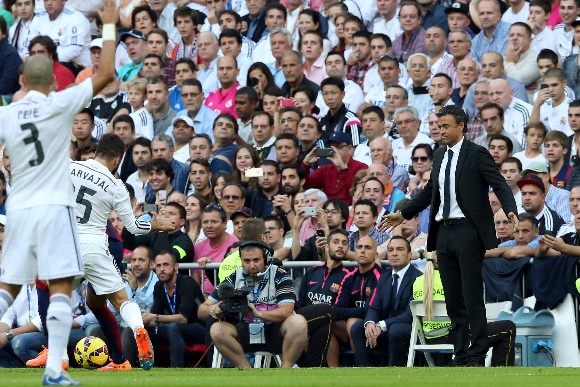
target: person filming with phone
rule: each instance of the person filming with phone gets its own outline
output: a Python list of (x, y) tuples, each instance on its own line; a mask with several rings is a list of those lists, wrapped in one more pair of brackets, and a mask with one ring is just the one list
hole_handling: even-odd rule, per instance
[[(321, 149), (316, 145), (311, 152), (306, 155), (302, 165), (307, 174), (305, 188), (317, 188), (321, 189), (330, 197), (340, 199), (350, 206), (352, 203), (352, 197), (348, 191), (352, 187), (355, 175), (360, 170), (367, 169), (367, 165), (353, 159), (354, 149), (351, 135), (343, 132), (334, 132), (330, 137), (328, 143), (332, 152), (327, 149)], [(327, 157), (333, 164), (321, 166), (310, 174), (310, 166), (318, 161), (322, 157)], [(318, 151), (324, 151), (328, 153), (322, 154)]]

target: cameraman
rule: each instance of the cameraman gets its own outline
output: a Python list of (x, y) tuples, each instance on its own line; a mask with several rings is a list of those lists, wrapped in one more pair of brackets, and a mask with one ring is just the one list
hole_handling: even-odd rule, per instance
[[(212, 340), (217, 350), (236, 367), (243, 368), (251, 367), (243, 353), (263, 350), (282, 355), (282, 368), (292, 368), (302, 353), (306, 350), (308, 342), (307, 331), (307, 323), (304, 317), (293, 313), (295, 300), (291, 278), (284, 270), (274, 265), (266, 266), (267, 254), (273, 255), (271, 250), (264, 242), (248, 241), (241, 244), (240, 249), (242, 267), (229, 276), (209, 297), (199, 308), (198, 317), (203, 320), (210, 317), (223, 320), (222, 306), (227, 295), (225, 284), (232, 285), (234, 289), (246, 289), (250, 292), (247, 296), (249, 309), (235, 325), (226, 321), (219, 321), (213, 324), (210, 330)], [(232, 315), (224, 317), (231, 319)]]

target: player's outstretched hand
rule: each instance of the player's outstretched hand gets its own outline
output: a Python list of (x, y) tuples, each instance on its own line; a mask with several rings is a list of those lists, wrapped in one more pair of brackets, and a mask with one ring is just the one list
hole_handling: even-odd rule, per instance
[(378, 227), (378, 230), (382, 232), (386, 232), (384, 231), (390, 232), (404, 221), (404, 218), (400, 212), (396, 212), (398, 213), (391, 213), (383, 216), (383, 220), (381, 222)]
[(119, 12), (117, 8), (116, 9), (116, 4), (115, 0), (104, 0), (104, 7), (102, 11), (97, 10), (98, 13), (102, 21), (102, 24), (117, 24), (119, 17)]
[(156, 217), (157, 220), (152, 220), (151, 223), (152, 227), (152, 231), (165, 231), (167, 232), (174, 231), (176, 227), (175, 222), (168, 219), (164, 217)]

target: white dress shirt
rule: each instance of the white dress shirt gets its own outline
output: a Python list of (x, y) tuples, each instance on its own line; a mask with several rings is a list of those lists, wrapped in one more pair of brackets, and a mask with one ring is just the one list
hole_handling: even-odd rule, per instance
[[(456, 191), (456, 174), (457, 162), (464, 139), (463, 138), (456, 144), (450, 148), (453, 152), (453, 157), (451, 161), (450, 178), (449, 185), (450, 183), (450, 211), (449, 218), (453, 219), (456, 218), (465, 218), (465, 216), (458, 205)], [(443, 220), (444, 195), (445, 179), (445, 173), (448, 161), (448, 147), (443, 158), (438, 178), (439, 187), (439, 191), (441, 202), (436, 215), (436, 221)]]

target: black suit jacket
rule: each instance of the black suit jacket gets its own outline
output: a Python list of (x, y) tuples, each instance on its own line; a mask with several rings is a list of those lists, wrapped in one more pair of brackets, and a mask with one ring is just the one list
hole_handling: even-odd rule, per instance
[[(261, 13), (258, 17), (257, 22), (258, 20), (258, 24), (252, 36), (248, 36), (248, 35), (249, 27), (248, 29), (243, 35), (247, 37), (256, 43), (262, 38), (263, 33), (267, 27), (266, 28), (265, 21), (265, 13)], [(251, 19), (249, 14), (242, 16), (242, 21), (246, 21), (248, 26), (248, 28), (252, 20)]]
[[(459, 154), (455, 175), (456, 199), (461, 210), (466, 217), (475, 227), (486, 249), (494, 248), (498, 246), (494, 227), (493, 216), (488, 197), (488, 192), (490, 185), (501, 203), (506, 214), (512, 212), (517, 215), (517, 209), (514, 197), (505, 180), (501, 175), (488, 150), (464, 138)], [(410, 203), (400, 211), (406, 219), (410, 219), (431, 204), (430, 217), (430, 224), (427, 245), (429, 251), (436, 251), (436, 243), (439, 225), (435, 220), (441, 201), (438, 181), (443, 158), (448, 149), (445, 145), (434, 152), (433, 167), (430, 180), (421, 193)]]
[(136, 171), (137, 171), (137, 167), (134, 163), (132, 156), (132, 152), (133, 148), (129, 147), (124, 156), (123, 164), (121, 168), (118, 172), (120, 179), (124, 182), (126, 182), (127, 178)]
[[(570, 135), (569, 137), (568, 135), (568, 151), (564, 156), (564, 163), (566, 164), (573, 165), (573, 163), (571, 161), (572, 153), (572, 149), (574, 142), (574, 135)], [(577, 153), (579, 153), (578, 151), (577, 149)]]
[(393, 277), (392, 278), (393, 271), (386, 272), (381, 277), (377, 285), (376, 295), (371, 301), (365, 318), (365, 322), (370, 321), (376, 322), (384, 320), (386, 324), (387, 328), (394, 323), (412, 323), (412, 315), (410, 309), (410, 301), (413, 299), (412, 294), (412, 290), (415, 279), (423, 274), (411, 264), (401, 281), (396, 299), (396, 303), (392, 312), (390, 303), (391, 297)]

